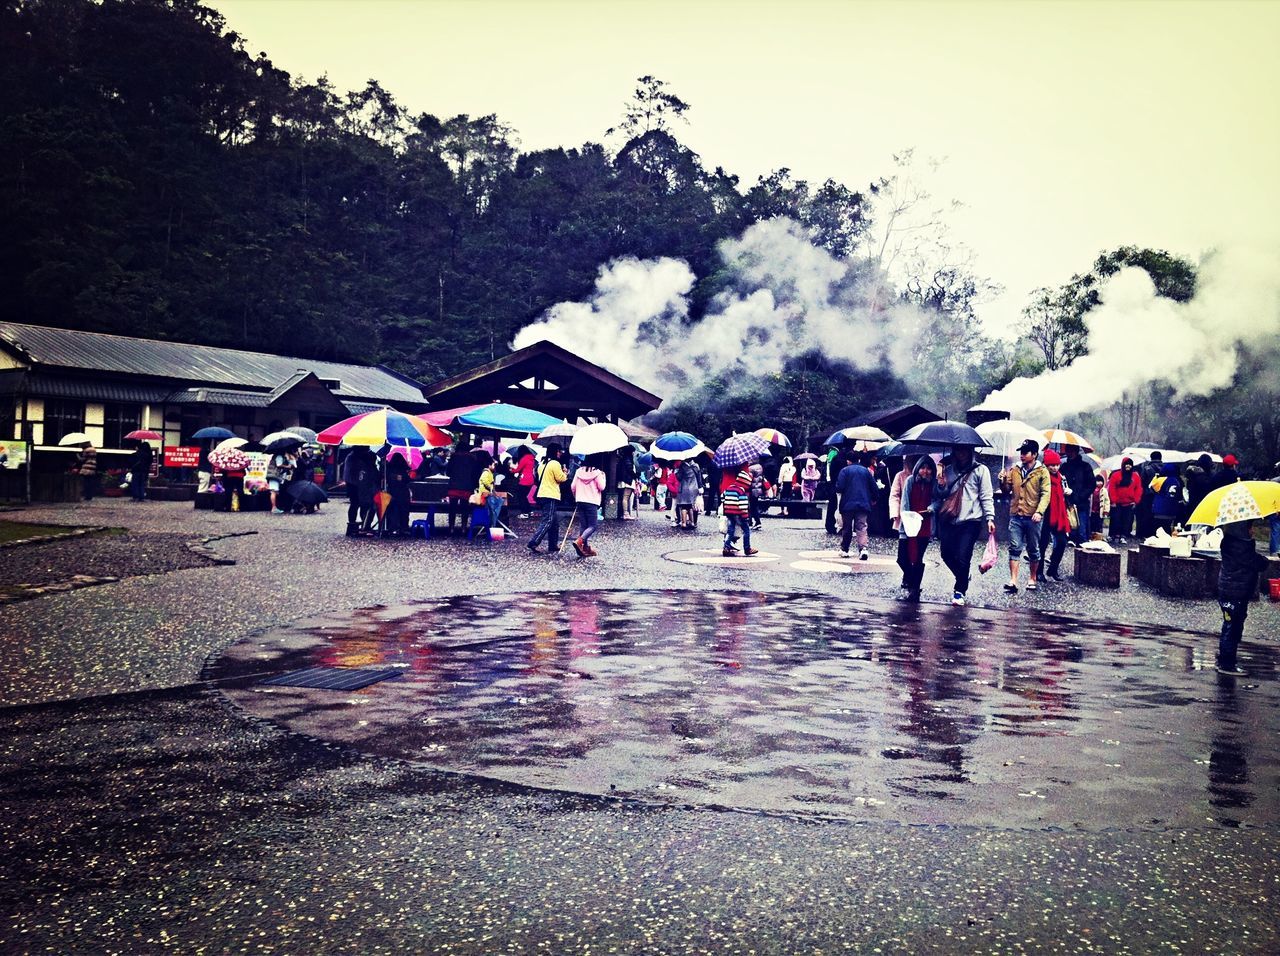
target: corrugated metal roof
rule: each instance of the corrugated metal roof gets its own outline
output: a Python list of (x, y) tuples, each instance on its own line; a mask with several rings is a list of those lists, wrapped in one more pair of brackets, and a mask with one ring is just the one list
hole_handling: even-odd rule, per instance
[(191, 403), (202, 403), (244, 407), (265, 408), (271, 404), (272, 395), (267, 393), (220, 389), (201, 389), (180, 390), (167, 395), (165, 401), (176, 404)]
[(340, 381), (340, 387), (333, 391), (339, 397), (378, 399), (386, 402), (424, 403), (420, 387), (403, 380), (385, 368), (280, 356), (271, 354), (5, 322), (0, 322), (0, 338), (30, 361), (41, 366), (183, 379), (217, 385), (275, 389), (302, 368), (321, 378)]
[(352, 415), (364, 414), (370, 412), (379, 410), (383, 408), (384, 404), (373, 404), (347, 401), (343, 403)]
[(94, 402), (98, 401), (140, 403), (151, 403), (163, 401), (169, 390), (161, 386), (149, 386), (111, 381), (71, 378), (49, 375), (36, 375), (28, 374), (23, 388), (27, 394), (45, 397), (70, 398)]

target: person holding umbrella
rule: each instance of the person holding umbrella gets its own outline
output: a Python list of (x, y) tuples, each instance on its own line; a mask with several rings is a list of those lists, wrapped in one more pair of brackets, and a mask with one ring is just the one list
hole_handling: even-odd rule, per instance
[[(934, 510), (942, 560), (954, 577), (952, 605), (962, 606), (966, 604), (974, 547), (984, 529), (989, 536), (995, 532), (993, 483), (989, 468), (975, 460), (974, 445), (954, 445), (950, 456), (943, 460), (934, 491)], [(904, 494), (903, 512), (908, 509)], [(922, 465), (917, 463), (917, 472)]]
[(936, 469), (932, 457), (925, 455), (918, 459), (911, 473), (904, 482), (896, 526), (899, 530), (897, 562), (903, 573), (902, 586), (906, 592), (906, 601), (919, 602), (924, 571), (924, 558), (933, 530), (934, 493)]
[(154, 456), (154, 452), (150, 443), (144, 439), (137, 439), (137, 444), (129, 460), (128, 467), (130, 475), (130, 486), (132, 500), (139, 503), (144, 502), (146, 495), (146, 489)]
[(581, 531), (578, 537), (571, 542), (580, 558), (597, 556), (597, 552), (590, 545), (590, 540), (597, 530), (599, 510), (607, 481), (605, 474), (597, 465), (597, 455), (589, 455), (575, 472), (571, 486), (571, 492), (576, 504), (576, 515)]
[(526, 545), (532, 553), (538, 553), (538, 547), (545, 538), (548, 543), (547, 554), (560, 551), (558, 528), (558, 508), (561, 498), (561, 486), (567, 479), (567, 475), (561, 463), (563, 449), (556, 444), (549, 447), (545, 460), (538, 470), (538, 482), (537, 499), (542, 509), (542, 519), (534, 535)]
[(95, 496), (98, 484), (97, 469), (97, 452), (91, 442), (85, 442), (77, 458), (77, 472), (81, 480), (83, 501), (91, 501)]
[(1028, 590), (1036, 590), (1041, 558), (1040, 541), (1040, 526), (1049, 507), (1051, 487), (1049, 472), (1038, 460), (1039, 445), (1035, 440), (1027, 439), (1019, 448), (1021, 463), (1013, 466), (1001, 475), (1002, 486), (1011, 495), (1009, 527), (1010, 541), (1010, 580), (1003, 589), (1009, 593), (1017, 592), (1020, 557), (1025, 546), (1029, 567)]

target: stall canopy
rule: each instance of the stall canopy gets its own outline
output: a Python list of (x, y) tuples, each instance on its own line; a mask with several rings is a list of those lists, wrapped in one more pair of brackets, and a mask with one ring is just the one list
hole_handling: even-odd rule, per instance
[(534, 410), (559, 420), (620, 421), (631, 419), (657, 409), (661, 403), (661, 398), (549, 341), (541, 341), (504, 357), (427, 386), (422, 391), (431, 409), (443, 410), (501, 402)]

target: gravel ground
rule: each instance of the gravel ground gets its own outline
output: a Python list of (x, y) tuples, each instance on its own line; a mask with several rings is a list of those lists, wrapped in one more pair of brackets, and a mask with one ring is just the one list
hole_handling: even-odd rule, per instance
[[(261, 629), (336, 610), (449, 595), (637, 587), (801, 592), (875, 604), (896, 594), (896, 574), (821, 573), (790, 568), (791, 554), (830, 546), (819, 525), (773, 519), (755, 544), (787, 559), (749, 568), (685, 565), (662, 560), (665, 552), (717, 545), (714, 534), (676, 535), (660, 514), (600, 531), (597, 559), (532, 557), (522, 544), (345, 540), (339, 508), (311, 517), (196, 512), (182, 504), (131, 505), (109, 500), (26, 509), (13, 519), (128, 527), (130, 536), (66, 542), (71, 548), (153, 540), (155, 562), (173, 542), (254, 531), (212, 544), (236, 566), (191, 566), (0, 607), (0, 695), (7, 731), (0, 739), (0, 948), (17, 952), (773, 952), (1277, 952), (1280, 942), (1273, 902), (1280, 887), (1277, 820), (1256, 826), (1073, 830), (948, 826), (944, 807), (935, 826), (853, 823), (631, 803), (535, 790), (416, 767), (312, 740), (245, 717), (200, 676), (211, 656)], [(1008, 598), (998, 571), (975, 581), (970, 602), (1004, 612), (1033, 632), (1048, 611), (1058, 626), (1071, 617), (1177, 627), (1204, 635), (1196, 653), (1211, 652), (1219, 612), (1214, 602), (1169, 601), (1134, 583), (1110, 593), (1066, 584)], [(1253, 609), (1246, 634), (1263, 641), (1280, 634), (1278, 607), (1264, 602)], [(925, 581), (925, 601), (945, 602), (951, 585), (934, 554)]]
[(119, 578), (159, 574), (190, 568), (210, 566), (213, 562), (190, 551), (186, 546), (193, 536), (175, 532), (109, 531), (104, 533), (51, 541), (5, 549), (0, 564), (0, 588), (17, 585), (43, 585), (64, 580), (71, 574)]

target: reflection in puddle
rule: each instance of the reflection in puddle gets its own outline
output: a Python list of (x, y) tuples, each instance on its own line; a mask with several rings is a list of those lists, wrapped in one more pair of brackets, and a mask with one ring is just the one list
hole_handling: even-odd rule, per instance
[(1030, 613), (894, 604), (872, 606), (794, 592), (576, 591), (458, 598), (353, 612), (269, 632), (231, 649), (208, 676), (230, 677), (271, 671), (310, 666), (404, 666), (404, 677), (340, 697), (313, 690), (243, 686), (227, 692), (247, 709), (305, 733), (432, 765), (531, 785), (657, 800), (927, 822), (989, 822), (1009, 825), (1242, 822), (1274, 821), (1276, 776), (1276, 748), (1267, 723), (1275, 711), (1275, 663), (1268, 648), (1249, 648), (1266, 680), (1223, 689), (1204, 667), (1205, 638), (1163, 630), (1071, 623)]

